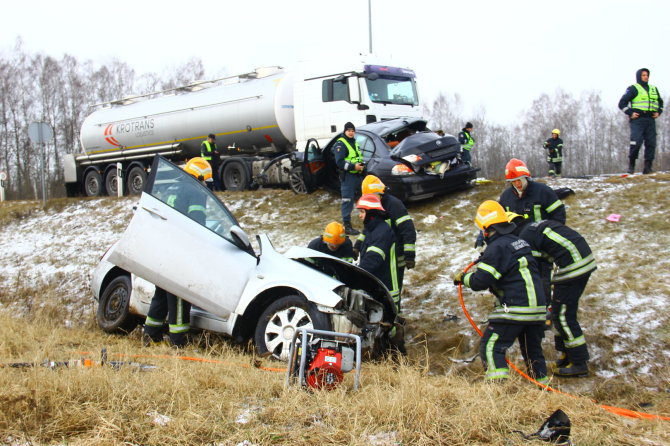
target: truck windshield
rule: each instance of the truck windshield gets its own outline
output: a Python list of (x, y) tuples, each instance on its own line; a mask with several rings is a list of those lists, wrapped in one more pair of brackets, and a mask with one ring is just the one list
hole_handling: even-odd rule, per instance
[(368, 93), (371, 101), (377, 103), (418, 106), (419, 102), (415, 83), (413, 78), (389, 76), (381, 76), (374, 80), (366, 79)]

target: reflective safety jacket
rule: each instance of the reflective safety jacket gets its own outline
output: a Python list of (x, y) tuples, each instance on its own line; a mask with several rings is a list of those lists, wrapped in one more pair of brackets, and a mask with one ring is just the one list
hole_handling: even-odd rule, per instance
[(527, 241), (531, 247), (534, 256), (541, 257), (554, 264), (558, 267), (552, 278), (552, 282), (565, 282), (590, 273), (597, 268), (591, 249), (585, 239), (576, 231), (558, 222), (550, 220), (530, 223), (524, 226), (519, 237)]
[(464, 150), (470, 151), (474, 146), (475, 142), (469, 132), (464, 129), (459, 133), (458, 138), (460, 145), (461, 143), (461, 148)]
[(520, 215), (527, 215), (530, 221), (537, 221), (550, 219), (565, 223), (566, 219), (566, 214), (565, 207), (554, 191), (550, 187), (543, 183), (536, 182), (528, 178), (528, 185), (522, 196), (518, 195), (515, 188), (511, 186), (504, 190), (498, 201), (506, 211), (514, 212)]
[(343, 171), (354, 174), (362, 174), (362, 171), (356, 171), (354, 167), (358, 163), (363, 163), (363, 157), (359, 147), (355, 139), (351, 139), (341, 136), (337, 141), (333, 147), (333, 151), (337, 167)]
[(201, 144), (201, 157), (211, 163), (213, 158), (212, 159), (213, 152), (217, 150), (217, 148), (216, 143), (211, 143), (207, 140), (204, 140)]
[(396, 255), (395, 247), (396, 239), (393, 231), (387, 221), (379, 219), (372, 219), (366, 223), (363, 231), (365, 238), (361, 245), (360, 254), (359, 267), (369, 272), (379, 279), (388, 289), (395, 303), (399, 304), (399, 291), (397, 274)]
[(346, 261), (353, 264), (354, 257), (353, 250), (353, 246), (351, 241), (347, 236), (344, 242), (339, 246), (337, 250), (333, 251), (328, 248), (327, 244), (323, 241), (322, 236), (314, 239), (309, 243), (307, 247), (323, 253), (328, 254)]
[(547, 159), (548, 162), (562, 162), (563, 158), (562, 157), (563, 142), (561, 138), (556, 138), (550, 137), (544, 144), (544, 148), (548, 150)]
[(530, 246), (526, 241), (512, 234), (503, 235), (496, 233), (487, 239), (487, 247), (480, 258), (476, 271), (465, 274), (463, 278), (463, 284), (475, 291), (489, 289), (497, 298), (497, 302), (493, 312), (489, 314), (489, 322), (538, 325), (544, 324), (546, 319), (546, 300), (537, 263), (532, 254)]
[(657, 88), (652, 85), (648, 85), (649, 90), (647, 91), (641, 84), (633, 84), (638, 94), (631, 100), (631, 108), (635, 110), (640, 110), (644, 112), (655, 112), (659, 111), (659, 94)]

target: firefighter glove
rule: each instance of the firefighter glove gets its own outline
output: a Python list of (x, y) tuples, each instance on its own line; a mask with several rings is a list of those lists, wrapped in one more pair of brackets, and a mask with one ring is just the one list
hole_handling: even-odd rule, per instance
[(405, 262), (406, 269), (413, 269), (415, 266), (415, 259), (406, 259)]
[(463, 282), (464, 271), (459, 271), (454, 275), (453, 280), (454, 285), (462, 284)]

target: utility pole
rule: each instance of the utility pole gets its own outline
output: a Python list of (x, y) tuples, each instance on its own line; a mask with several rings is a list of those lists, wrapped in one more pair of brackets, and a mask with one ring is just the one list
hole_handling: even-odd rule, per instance
[(373, 0), (368, 0), (369, 18), (369, 54), (372, 55), (373, 48), (372, 43), (372, 18), (371, 1)]

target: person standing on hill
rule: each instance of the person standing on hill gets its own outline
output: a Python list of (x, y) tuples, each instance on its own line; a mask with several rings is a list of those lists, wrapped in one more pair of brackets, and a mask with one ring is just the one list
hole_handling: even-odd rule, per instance
[(663, 111), (663, 100), (658, 88), (648, 83), (650, 72), (647, 68), (641, 68), (636, 73), (636, 84), (629, 86), (617, 105), (629, 118), (630, 128), (629, 165), (627, 170), (629, 174), (634, 173), (636, 160), (643, 144), (645, 144), (643, 174), (648, 174), (652, 172), (652, 165), (655, 157), (656, 141), (656, 125), (655, 121)]
[(562, 159), (563, 141), (560, 137), (560, 129), (554, 129), (550, 138), (545, 141), (544, 147), (547, 151), (547, 161), (549, 165), (548, 175), (552, 177), (560, 177), (562, 168)]
[(360, 196), (361, 184), (363, 180), (365, 168), (361, 151), (355, 139), (355, 127), (351, 122), (347, 122), (344, 126), (344, 130), (341, 136), (337, 140), (332, 150), (334, 154), (336, 164), (340, 172), (341, 204), (341, 210), (342, 218), (345, 229), (346, 235), (358, 235), (360, 232), (353, 228), (351, 222), (351, 215), (356, 199)]
[(474, 146), (475, 142), (471, 135), (473, 129), (473, 125), (471, 122), (467, 122), (462, 130), (458, 135), (458, 140), (461, 145), (462, 152), (461, 157), (463, 162), (469, 165), (471, 164), (471, 151)]
[(497, 299), (495, 308), (488, 318), (489, 323), (482, 337), (480, 347), (480, 356), (486, 368), (485, 379), (490, 380), (500, 380), (509, 378), (509, 368), (506, 362), (506, 352), (518, 338), (522, 355), (530, 375), (540, 383), (548, 382), (546, 363), (542, 350), (546, 313), (546, 300), (541, 281), (539, 270), (529, 244), (512, 233), (516, 226), (509, 222), (506, 213), (500, 204), (492, 200), (487, 200), (479, 206), (475, 220), (476, 224), (483, 233), (486, 247), (477, 263), (476, 272), (459, 272), (454, 275), (454, 285), (462, 284), (475, 291), (491, 290)]

